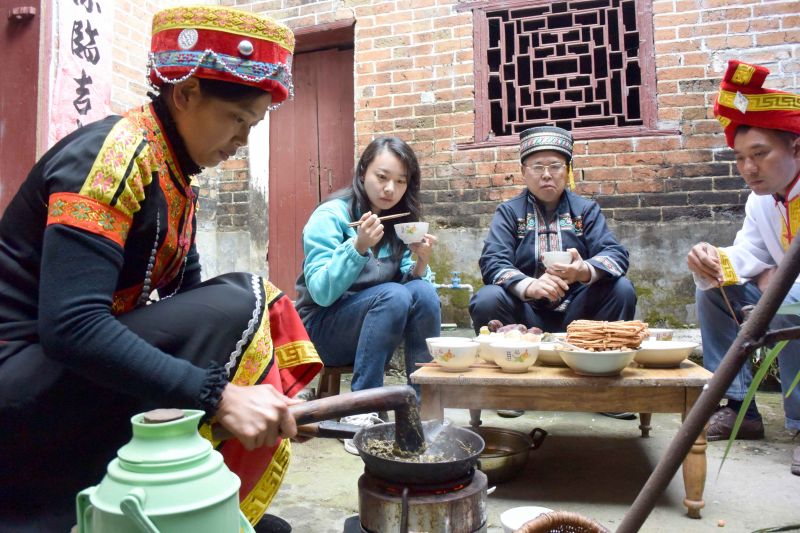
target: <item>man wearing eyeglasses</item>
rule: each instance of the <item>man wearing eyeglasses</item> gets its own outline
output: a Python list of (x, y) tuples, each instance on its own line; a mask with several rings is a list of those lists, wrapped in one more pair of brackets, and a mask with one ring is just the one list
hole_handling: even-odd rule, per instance
[[(470, 301), (470, 313), (476, 330), (495, 318), (505, 324), (518, 323), (537, 327), (546, 332), (563, 332), (568, 324), (577, 319), (608, 320), (630, 320), (634, 317), (636, 297), (632, 283), (625, 277), (628, 267), (628, 253), (609, 229), (597, 203), (574, 193), (572, 165), (573, 139), (569, 131), (556, 127), (543, 126), (527, 129), (520, 134), (521, 169), (527, 188), (517, 196), (497, 206), (479, 262), (484, 285)], [(569, 259), (546, 267), (541, 260), (547, 251), (569, 251)]]

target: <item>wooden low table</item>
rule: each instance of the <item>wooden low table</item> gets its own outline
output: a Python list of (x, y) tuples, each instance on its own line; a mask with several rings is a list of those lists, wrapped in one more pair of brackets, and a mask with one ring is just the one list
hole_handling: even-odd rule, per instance
[[(421, 415), (423, 419), (442, 419), (444, 408), (487, 409), (519, 409), (547, 411), (612, 412), (640, 412), (640, 428), (642, 437), (649, 437), (651, 413), (681, 413), (684, 418), (711, 377), (712, 373), (686, 359), (679, 368), (665, 369), (652, 369), (629, 366), (617, 377), (586, 377), (577, 375), (567, 368), (535, 366), (527, 373), (515, 374), (502, 372), (497, 368), (474, 368), (462, 373), (445, 372), (436, 367), (422, 367), (411, 375), (412, 383), (420, 385), (422, 394)], [(686, 496), (684, 500), (690, 518), (700, 518), (700, 509), (704, 507), (703, 495), (706, 473), (706, 433), (704, 428), (683, 463), (683, 474)]]

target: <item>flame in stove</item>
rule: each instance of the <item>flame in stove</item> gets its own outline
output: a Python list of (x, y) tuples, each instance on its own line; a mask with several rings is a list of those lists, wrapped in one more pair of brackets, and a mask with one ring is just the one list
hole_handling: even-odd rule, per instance
[[(467, 486), (464, 482), (450, 487), (437, 488), (433, 489), (429, 488), (421, 487), (408, 486), (409, 491), (409, 495), (441, 495), (459, 491)], [(386, 493), (397, 495), (401, 495), (405, 486), (389, 485), (384, 485), (382, 487)]]

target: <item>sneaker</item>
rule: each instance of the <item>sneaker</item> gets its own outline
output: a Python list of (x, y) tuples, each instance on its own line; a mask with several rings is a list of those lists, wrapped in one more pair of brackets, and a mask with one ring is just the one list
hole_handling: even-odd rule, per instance
[(514, 418), (522, 416), (525, 412), (524, 410), (508, 409), (500, 409), (496, 411), (498, 416), (505, 418)]
[[(715, 412), (710, 419), (707, 431), (707, 440), (711, 441), (728, 440), (731, 435), (734, 423), (737, 417), (737, 412), (733, 409), (729, 407), (724, 407)], [(738, 431), (736, 437), (737, 440), (756, 440), (764, 438), (764, 426), (761, 418), (755, 419), (744, 418)]]
[[(384, 420), (379, 417), (376, 412), (347, 416), (340, 419), (340, 423), (366, 427), (370, 427), (377, 424), (384, 423)], [(358, 451), (353, 442), (353, 439), (344, 439), (343, 442), (345, 451), (354, 455), (359, 455)]]
[(598, 413), (604, 416), (621, 420), (635, 420), (637, 417), (635, 413), (629, 412), (600, 412)]

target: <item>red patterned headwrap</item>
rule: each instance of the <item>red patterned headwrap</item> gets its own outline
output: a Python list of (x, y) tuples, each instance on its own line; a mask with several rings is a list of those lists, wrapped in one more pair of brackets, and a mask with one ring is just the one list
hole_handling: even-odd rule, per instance
[(800, 134), (800, 95), (782, 91), (762, 88), (763, 83), (770, 71), (764, 67), (745, 63), (735, 60), (730, 60), (714, 105), (714, 115), (723, 125), (728, 145), (733, 148), (735, 132), (740, 125), (745, 125), (762, 128), (784, 130)]
[(152, 27), (152, 42), (149, 60), (149, 76), (151, 83), (158, 87), (166, 83), (177, 83), (192, 76), (242, 84), (260, 88), (271, 94), (274, 107), (293, 95), (291, 68), (295, 41), (291, 29), (269, 18), (251, 13), (220, 6), (194, 6), (165, 9), (155, 14)]

